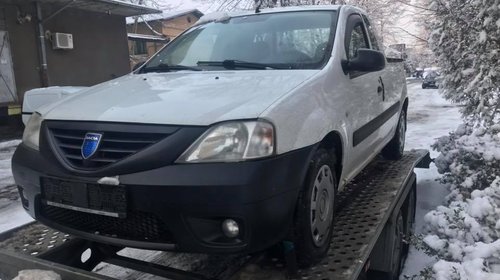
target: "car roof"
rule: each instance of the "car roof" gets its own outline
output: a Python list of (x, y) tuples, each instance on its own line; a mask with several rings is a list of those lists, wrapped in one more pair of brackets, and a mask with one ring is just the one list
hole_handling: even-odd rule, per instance
[(218, 21), (223, 21), (234, 17), (249, 16), (257, 14), (261, 14), (280, 13), (284, 12), (305, 11), (338, 11), (342, 6), (356, 9), (361, 12), (361, 10), (355, 7), (346, 5), (306, 5), (304, 6), (294, 6), (274, 8), (262, 8), (259, 13), (256, 13), (255, 10), (243, 10), (227, 12), (216, 12), (205, 15), (202, 17), (200, 19), (196, 24), (197, 25), (209, 22)]

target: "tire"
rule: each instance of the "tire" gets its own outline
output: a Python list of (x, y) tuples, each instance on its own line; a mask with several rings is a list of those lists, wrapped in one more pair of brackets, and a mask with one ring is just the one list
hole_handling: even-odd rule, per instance
[(394, 137), (391, 140), (382, 150), (382, 156), (387, 159), (392, 160), (397, 160), (402, 158), (404, 151), (405, 140), (406, 134), (406, 111), (402, 109)]
[(335, 169), (335, 158), (327, 150), (320, 148), (315, 153), (310, 163), (308, 171), (304, 185), (298, 199), (294, 224), (294, 235), (293, 239), (296, 250), (297, 258), (297, 262), (300, 267), (307, 267), (317, 263), (327, 254), (331, 241), (333, 229), (333, 219), (335, 208), (337, 185)]
[(426, 86), (422, 84), (422, 89), (426, 89), (427, 87)]
[(403, 216), (400, 210), (400, 212), (398, 215), (394, 229), (393, 236), (393, 244), (392, 248), (393, 248), (391, 260), (391, 273), (390, 271), (388, 279), (393, 280), (398, 280), (399, 276), (402, 271), (404, 264), (404, 240), (403, 242), (404, 236), (405, 226)]
[[(412, 189), (408, 195), (408, 196), (407, 200), (403, 206), (405, 210), (404, 213), (405, 226), (404, 237), (407, 241), (409, 238), (413, 233), (413, 227), (415, 222), (416, 206), (416, 187), (412, 185)], [(409, 242), (405, 242), (404, 245), (403, 257), (405, 261), (409, 250), (410, 245)]]

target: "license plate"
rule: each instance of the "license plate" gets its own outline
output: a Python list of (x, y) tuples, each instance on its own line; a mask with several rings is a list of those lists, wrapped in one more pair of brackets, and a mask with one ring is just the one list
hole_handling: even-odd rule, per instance
[(126, 210), (127, 203), (126, 188), (122, 186), (105, 185), (90, 183), (63, 180), (52, 178), (41, 178), (41, 190), (42, 202), (48, 205), (84, 212), (107, 216), (125, 218), (126, 216)]

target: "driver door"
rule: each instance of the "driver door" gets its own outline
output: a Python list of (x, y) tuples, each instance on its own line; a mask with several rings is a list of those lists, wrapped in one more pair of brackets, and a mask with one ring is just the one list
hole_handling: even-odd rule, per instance
[[(378, 131), (380, 127), (378, 120), (383, 110), (383, 86), (380, 79), (384, 70), (373, 72), (350, 71), (347, 73), (349, 92), (351, 101), (349, 107), (348, 116), (348, 122), (351, 127), (350, 131), (351, 149), (350, 172), (349, 177), (357, 173), (378, 149), (382, 140), (384, 139), (380, 139)], [(357, 50), (361, 48), (371, 49), (366, 28), (360, 15), (353, 13), (348, 18), (346, 27), (345, 42), (346, 60), (348, 61), (357, 57)]]

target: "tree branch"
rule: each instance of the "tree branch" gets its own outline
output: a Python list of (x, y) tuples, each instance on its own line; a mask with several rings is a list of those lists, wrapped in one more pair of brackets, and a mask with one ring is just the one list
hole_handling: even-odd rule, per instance
[(395, 0), (395, 1), (411, 7), (417, 8), (423, 10), (434, 12), (436, 12), (436, 10), (434, 10), (420, 6), (408, 3), (401, 0)]
[(406, 30), (400, 27), (392, 27), (390, 28), (395, 28), (400, 30), (413, 37), (423, 42), (429, 43), (428, 42), (428, 40), (422, 38), (409, 32)]

